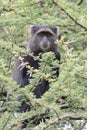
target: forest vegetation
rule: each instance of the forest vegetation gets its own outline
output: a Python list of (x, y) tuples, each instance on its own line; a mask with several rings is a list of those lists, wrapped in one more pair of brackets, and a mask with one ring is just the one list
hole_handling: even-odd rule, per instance
[[(28, 0), (0, 0), (0, 130), (21, 130), (22, 125), (28, 130), (65, 130), (67, 124), (67, 130), (85, 130), (87, 123), (87, 0)], [(11, 77), (14, 65), (17, 60), (21, 58), (20, 55), (22, 53), (26, 53), (24, 54), (30, 53), (26, 50), (26, 46), (29, 40), (30, 36), (30, 25), (43, 25), (58, 26), (60, 31), (60, 38), (57, 42), (61, 56), (61, 60), (59, 64), (56, 60), (54, 61), (54, 57), (53, 53), (49, 52), (50, 53), (44, 53), (40, 62), (40, 71), (36, 70), (35, 74), (33, 79), (31, 79), (30, 84), (24, 88), (20, 88), (15, 81), (13, 81)], [(37, 81), (40, 76), (41, 76), (50, 81), (50, 88), (41, 98), (37, 99), (31, 90), (33, 90)], [(25, 113), (15, 113), (20, 103), (16, 101), (18, 95), (22, 96), (26, 102), (32, 106), (32, 110)], [(60, 73), (58, 78), (53, 76), (52, 70), (50, 63), (60, 68)], [(41, 122), (38, 124), (38, 120)]]

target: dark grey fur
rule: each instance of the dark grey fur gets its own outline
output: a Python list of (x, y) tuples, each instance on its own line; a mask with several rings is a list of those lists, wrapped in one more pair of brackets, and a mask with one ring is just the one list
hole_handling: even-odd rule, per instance
[[(31, 34), (30, 40), (27, 46), (28, 50), (29, 48), (32, 53), (33, 51), (33, 55), (37, 56), (39, 53), (44, 52), (44, 53), (50, 51), (54, 52), (56, 59), (60, 60), (60, 54), (58, 46), (56, 43), (57, 38), (58, 40), (59, 32), (59, 28), (55, 26), (40, 25), (36, 26), (38, 25), (34, 26), (31, 26), (31, 30), (30, 34)], [(13, 80), (15, 80), (21, 87), (25, 87), (28, 83), (29, 85), (29, 81), (32, 77), (31, 76), (31, 74), (27, 74), (27, 68), (24, 66), (23, 65), (21, 61), (19, 60), (15, 65), (12, 76)], [(49, 86), (49, 82), (47, 80), (43, 79), (36, 87), (34, 91), (34, 95), (35, 94), (37, 98), (40, 98), (47, 90), (48, 92)], [(39, 69), (39, 63), (38, 65), (39, 61), (37, 60), (35, 61), (32, 56), (26, 55), (28, 56), (24, 56), (23, 62), (29, 62), (30, 66), (34, 68), (35, 69)], [(29, 107), (25, 102), (22, 102), (22, 104), (20, 108), (21, 113), (22, 112), (30, 109), (30, 105)], [(57, 68), (55, 68), (56, 72), (56, 76), (58, 77), (59, 73), (59, 69)]]

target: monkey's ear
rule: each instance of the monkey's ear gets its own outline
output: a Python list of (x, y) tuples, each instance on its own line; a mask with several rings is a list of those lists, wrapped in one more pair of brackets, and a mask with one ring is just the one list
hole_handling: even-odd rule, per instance
[(39, 26), (31, 25), (30, 28), (30, 33), (31, 37), (39, 30)]
[(51, 29), (53, 32), (54, 33), (58, 36), (59, 36), (59, 27), (57, 26), (53, 26), (55, 27), (51, 27)]
[(51, 27), (50, 25), (50, 28), (52, 31), (57, 37), (57, 39), (60, 39), (60, 33), (59, 28), (60, 27), (56, 26)]
[(57, 25), (56, 29), (57, 27), (57, 36), (61, 35), (60, 34), (59, 27)]
[(59, 41), (61, 38), (61, 36), (60, 31), (58, 26), (56, 27), (57, 29), (57, 35)]

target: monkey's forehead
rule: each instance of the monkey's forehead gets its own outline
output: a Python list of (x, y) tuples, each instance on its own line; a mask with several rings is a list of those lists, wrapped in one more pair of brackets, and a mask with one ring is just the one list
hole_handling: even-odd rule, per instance
[(55, 26), (43, 25), (32, 25), (29, 27), (34, 28), (39, 28), (37, 29), (42, 28), (55, 28), (55, 29), (59, 26)]
[(57, 35), (59, 34), (59, 27), (58, 26), (54, 26), (44, 25), (32, 25), (30, 26), (31, 34), (34, 34), (39, 31), (40, 32), (44, 31), (42, 32), (48, 32), (53, 33)]

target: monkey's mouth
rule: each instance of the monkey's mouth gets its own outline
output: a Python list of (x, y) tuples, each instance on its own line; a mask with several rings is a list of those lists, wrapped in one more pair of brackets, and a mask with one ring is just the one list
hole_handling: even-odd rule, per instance
[(48, 48), (48, 45), (47, 44), (43, 44), (42, 47), (44, 48)]
[(43, 51), (46, 51), (50, 48), (46, 45), (44, 45), (41, 47)]
[(41, 48), (43, 51), (47, 51), (50, 47), (50, 44), (48, 43), (43, 43), (45, 44), (41, 44)]

